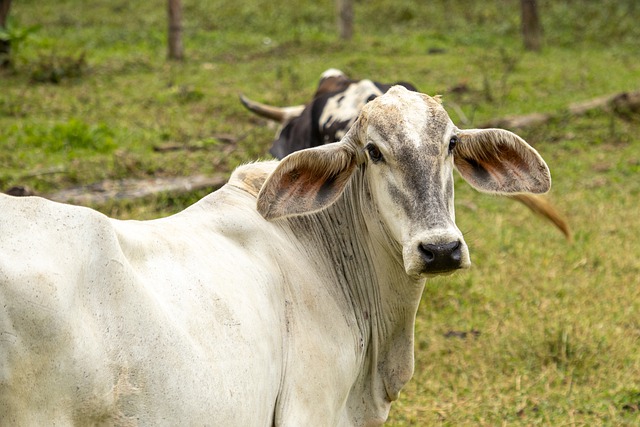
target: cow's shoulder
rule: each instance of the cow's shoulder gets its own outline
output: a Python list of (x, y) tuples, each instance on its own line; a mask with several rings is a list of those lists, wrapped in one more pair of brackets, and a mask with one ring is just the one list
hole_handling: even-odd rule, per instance
[(267, 161), (265, 162), (251, 163), (238, 167), (232, 174), (229, 180), (229, 185), (236, 187), (249, 193), (256, 198), (264, 182), (276, 167), (278, 163), (277, 161)]

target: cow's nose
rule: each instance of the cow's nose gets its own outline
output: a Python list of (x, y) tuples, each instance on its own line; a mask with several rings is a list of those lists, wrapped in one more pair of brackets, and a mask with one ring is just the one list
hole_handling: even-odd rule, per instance
[(425, 263), (425, 269), (427, 273), (440, 273), (462, 268), (462, 253), (460, 240), (447, 243), (439, 244), (430, 244), (420, 243), (418, 248), (422, 258)]

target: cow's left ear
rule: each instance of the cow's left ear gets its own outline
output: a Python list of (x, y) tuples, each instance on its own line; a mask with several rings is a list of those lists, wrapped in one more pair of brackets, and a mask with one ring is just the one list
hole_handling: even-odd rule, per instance
[(551, 184), (551, 178), (549, 170), (545, 162), (535, 149), (514, 133), (500, 129), (462, 130), (458, 135), (459, 141), (454, 150), (454, 165), (465, 180), (477, 190), (484, 192), (503, 194), (518, 193), (543, 193), (549, 191)]
[(295, 152), (284, 158), (265, 182), (258, 195), (257, 202), (258, 212), (267, 220), (317, 211), (329, 206), (340, 196), (349, 180), (356, 166), (356, 151), (351, 143), (344, 141)]

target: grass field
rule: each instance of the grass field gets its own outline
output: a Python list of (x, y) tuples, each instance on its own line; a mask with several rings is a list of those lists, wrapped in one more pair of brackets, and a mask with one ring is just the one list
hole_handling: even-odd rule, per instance
[[(240, 91), (259, 101), (280, 105), (301, 103), (309, 100), (321, 71), (334, 66), (354, 77), (412, 81), (424, 93), (441, 94), (452, 118), (460, 127), (472, 127), (495, 117), (536, 112), (559, 112), (569, 104), (616, 92), (640, 89), (640, 5), (634, 1), (539, 1), (546, 42), (541, 53), (523, 52), (519, 32), (518, 1), (498, 0), (488, 2), (384, 0), (356, 3), (356, 35), (351, 42), (338, 41), (334, 28), (334, 1), (305, 2), (296, 7), (260, 0), (233, 2), (184, 0), (186, 61), (178, 63), (166, 61), (165, 2), (81, 1), (42, 2), (25, 0), (13, 2), (10, 25), (15, 36), (28, 32), (14, 45), (14, 69), (0, 72), (0, 190), (23, 184), (40, 194), (106, 179), (136, 178), (229, 172), (240, 163), (265, 157), (275, 130), (245, 111), (236, 98)], [(546, 158), (554, 179), (550, 198), (567, 217), (575, 234), (572, 242), (521, 206), (505, 199), (478, 194), (460, 180), (456, 189), (457, 222), (468, 242), (474, 266), (468, 271), (428, 282), (417, 318), (415, 375), (391, 410), (389, 426), (505, 426), (522, 425), (567, 426), (640, 426), (640, 225), (638, 205), (640, 193), (640, 115), (625, 118), (603, 111), (576, 118), (564, 115), (549, 124), (518, 132)], [(179, 196), (167, 194), (139, 201), (115, 202), (95, 207), (118, 218), (152, 218), (177, 211), (201, 197), (203, 192)], [(199, 149), (157, 152), (155, 146), (172, 143)]]

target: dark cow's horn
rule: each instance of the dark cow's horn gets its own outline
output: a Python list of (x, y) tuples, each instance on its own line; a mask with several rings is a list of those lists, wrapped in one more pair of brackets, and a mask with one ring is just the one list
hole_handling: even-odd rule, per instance
[(264, 104), (251, 100), (240, 93), (240, 101), (247, 109), (260, 116), (278, 122), (282, 124), (301, 114), (305, 106), (303, 105), (284, 107), (277, 107)]

